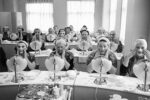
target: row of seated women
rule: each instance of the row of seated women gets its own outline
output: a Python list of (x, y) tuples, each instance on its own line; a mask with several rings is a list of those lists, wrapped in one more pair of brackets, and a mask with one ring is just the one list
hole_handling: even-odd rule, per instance
[[(54, 26), (54, 28), (49, 28), (47, 34), (42, 34), (40, 30), (41, 29), (36, 28), (32, 34), (30, 33), (25, 32), (22, 26), (17, 27), (17, 32), (15, 33), (11, 33), (8, 26), (5, 26), (3, 29), (3, 33), (2, 31), (3, 36), (2, 40), (7, 40), (11, 41), (22, 40), (26, 41), (27, 43), (31, 43), (33, 41), (37, 40), (43, 43), (42, 44), (41, 50), (44, 50), (45, 48), (45, 42), (47, 42), (54, 43), (56, 39), (62, 38), (66, 39), (67, 42), (72, 42), (74, 41), (79, 43), (83, 41), (84, 41), (89, 44), (90, 47), (89, 50), (92, 50), (92, 42), (97, 42), (98, 38), (103, 36), (108, 37), (111, 43), (110, 44), (111, 51), (112, 50), (119, 53), (123, 51), (123, 46), (121, 42), (116, 37), (116, 33), (115, 31), (111, 31), (109, 35), (108, 31), (107, 33), (104, 28), (99, 28), (96, 32), (92, 34), (88, 31), (86, 26), (84, 25), (79, 33), (73, 30), (73, 26), (71, 25), (68, 27), (63, 28), (65, 29), (60, 29), (58, 30), (57, 26)], [(82, 49), (77, 47), (78, 51), (79, 50)]]

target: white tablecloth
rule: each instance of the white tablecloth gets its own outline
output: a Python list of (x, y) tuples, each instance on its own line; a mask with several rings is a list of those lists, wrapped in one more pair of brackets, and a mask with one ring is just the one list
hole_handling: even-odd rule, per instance
[[(107, 83), (102, 85), (96, 85), (94, 82), (94, 80), (100, 75), (96, 74), (91, 74), (84, 72), (75, 72), (78, 74), (75, 74), (71, 75), (66, 72), (58, 72), (57, 71), (56, 76), (61, 76), (61, 80), (56, 80), (56, 83), (61, 84), (67, 85), (71, 85), (87, 87), (101, 88), (115, 90), (124, 91), (126, 92), (139, 94), (146, 95), (150, 96), (150, 89), (149, 92), (145, 92), (141, 91), (136, 88), (138, 84), (144, 83), (143, 82), (136, 78), (120, 76), (116, 75), (108, 74), (110, 75), (103, 74), (102, 77), (105, 77)], [(53, 77), (53, 72), (46, 71), (42, 71), (34, 70), (32, 71), (26, 72), (22, 72), (23, 75), (25, 80), (18, 83), (15, 83), (11, 82), (12, 78), (13, 78), (14, 74), (13, 72), (8, 72), (0, 73), (0, 86), (12, 85), (19, 84), (51, 84), (54, 82), (49, 78), (52, 77)]]

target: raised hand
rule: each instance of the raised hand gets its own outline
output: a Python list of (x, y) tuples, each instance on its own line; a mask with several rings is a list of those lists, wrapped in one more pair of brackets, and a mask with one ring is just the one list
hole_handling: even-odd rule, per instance
[(149, 51), (145, 49), (144, 50), (144, 55), (148, 58), (146, 59), (150, 60), (150, 51)]
[(133, 51), (132, 49), (128, 55), (127, 53), (127, 57), (130, 59), (132, 57), (136, 54), (136, 50), (134, 48)]
[(136, 50), (134, 49), (135, 50), (131, 50), (129, 54), (125, 56), (123, 62), (124, 66), (128, 67), (128, 65), (130, 58), (134, 56), (136, 54)]

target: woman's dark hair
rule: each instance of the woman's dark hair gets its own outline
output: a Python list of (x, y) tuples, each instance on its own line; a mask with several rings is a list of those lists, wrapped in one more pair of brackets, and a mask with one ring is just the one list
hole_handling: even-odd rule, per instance
[(69, 27), (65, 27), (65, 34), (67, 34), (67, 30), (68, 28), (71, 32), (71, 28)]
[(88, 33), (89, 36), (89, 31), (87, 30), (81, 30), (80, 33), (82, 34), (84, 31)]
[[(42, 31), (38, 28), (35, 28), (33, 34), (32, 32), (33, 37), (35, 34), (35, 30), (39, 30), (40, 32)], [(42, 35), (42, 33), (39, 34)]]
[(85, 27), (87, 30), (87, 26), (85, 25), (82, 26)]
[[(65, 31), (65, 29), (59, 29), (58, 34), (60, 34), (60, 31), (63, 31), (61, 30)], [(66, 32), (65, 33), (66, 35)]]

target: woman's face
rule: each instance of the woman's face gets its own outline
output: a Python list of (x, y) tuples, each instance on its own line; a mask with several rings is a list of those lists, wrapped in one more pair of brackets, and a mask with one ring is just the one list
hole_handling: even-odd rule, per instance
[(56, 45), (56, 49), (58, 54), (62, 54), (65, 49), (65, 44), (61, 43), (59, 43)]
[(25, 50), (26, 52), (26, 48), (27, 49), (25, 44), (23, 43), (19, 43), (17, 46), (17, 50), (19, 54), (23, 54)]
[(137, 56), (142, 57), (144, 56), (144, 45), (140, 43), (136, 45), (136, 52)]
[(70, 28), (66, 28), (66, 34), (68, 34), (72, 31), (71, 30)]
[(22, 28), (19, 28), (18, 26), (17, 30), (18, 32), (22, 32)]
[(48, 34), (53, 34), (54, 32), (55, 31), (51, 28), (49, 28), (48, 32), (50, 33)]
[(115, 38), (116, 34), (113, 32), (110, 33), (110, 38), (113, 39)]
[(61, 30), (59, 34), (59, 37), (64, 37), (65, 35), (65, 31), (63, 30)]
[(55, 32), (58, 32), (58, 26), (54, 26), (53, 28)]
[(83, 31), (81, 35), (83, 40), (87, 40), (88, 34), (88, 32), (84, 31)]
[(98, 31), (99, 35), (105, 35), (105, 30), (99, 29)]
[(35, 35), (36, 34), (40, 34), (41, 33), (39, 29), (35, 29), (37, 30), (34, 30)]
[(104, 55), (108, 49), (109, 47), (108, 48), (108, 43), (103, 41), (102, 41), (98, 43), (98, 49), (100, 53), (100, 54)]
[(9, 28), (5, 27), (3, 28), (3, 32), (8, 32), (9, 30)]

